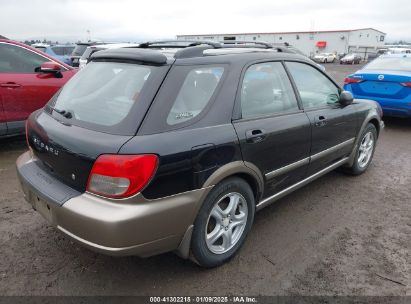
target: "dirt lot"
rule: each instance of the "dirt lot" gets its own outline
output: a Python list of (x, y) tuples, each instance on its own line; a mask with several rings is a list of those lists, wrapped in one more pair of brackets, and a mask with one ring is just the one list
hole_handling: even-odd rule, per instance
[[(134, 257), (115, 258), (93, 253), (77, 245), (51, 227), (25, 203), (16, 176), (14, 165), (16, 159), (25, 149), (24, 138), (0, 140), (0, 295), (233, 295), (411, 295), (411, 121), (386, 119), (386, 130), (382, 133), (372, 166), (366, 174), (358, 177), (349, 177), (337, 172), (333, 172), (265, 209), (257, 215), (250, 235), (240, 254), (228, 264), (216, 269), (204, 270), (171, 254), (144, 259)], [(358, 66), (329, 65), (325, 67), (339, 82)]]

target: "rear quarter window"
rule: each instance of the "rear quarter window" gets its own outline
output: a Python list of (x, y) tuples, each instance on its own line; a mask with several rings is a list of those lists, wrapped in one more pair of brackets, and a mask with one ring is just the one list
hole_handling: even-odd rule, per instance
[(153, 134), (182, 128), (195, 123), (200, 120), (208, 111), (216, 98), (224, 80), (227, 69), (227, 65), (221, 64), (219, 65), (202, 65), (192, 66), (174, 65), (168, 74), (156, 97), (142, 126), (141, 134)]
[(168, 125), (174, 125), (185, 122), (194, 118), (202, 112), (210, 100), (216, 89), (218, 84), (221, 79), (224, 69), (221, 67), (207, 67), (203, 68), (195, 68), (188, 73), (169, 112), (166, 120)]

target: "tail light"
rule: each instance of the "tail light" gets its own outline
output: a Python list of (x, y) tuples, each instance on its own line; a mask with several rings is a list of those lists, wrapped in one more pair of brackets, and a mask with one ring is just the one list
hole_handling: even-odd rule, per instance
[(411, 82), (404, 82), (399, 84), (402, 84), (400, 85), (407, 87), (411, 87)]
[(30, 148), (28, 137), (28, 120), (27, 118), (25, 125), (25, 131), (26, 143), (29, 148)]
[(98, 157), (93, 166), (88, 179), (87, 190), (92, 193), (111, 198), (124, 198), (132, 196), (140, 191), (149, 183), (157, 168), (158, 163), (158, 159), (156, 155), (149, 154), (143, 155), (116, 155), (106, 154)]
[(360, 83), (364, 81), (364, 80), (357, 78), (351, 78), (349, 77), (344, 79), (344, 84), (349, 84)]

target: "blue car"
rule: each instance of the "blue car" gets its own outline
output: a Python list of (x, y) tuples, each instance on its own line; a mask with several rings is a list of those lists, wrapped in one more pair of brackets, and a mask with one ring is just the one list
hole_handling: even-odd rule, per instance
[(404, 117), (411, 118), (411, 54), (391, 54), (378, 57), (360, 70), (348, 76), (344, 82), (344, 89), (351, 92), (356, 99), (370, 99), (374, 100), (380, 104), (383, 110), (385, 116)]
[(33, 44), (32, 46), (57, 59), (69, 65), (72, 65), (72, 61), (70, 56), (75, 46), (73, 45), (55, 45), (51, 46), (47, 44), (43, 44), (37, 43), (39, 44)]

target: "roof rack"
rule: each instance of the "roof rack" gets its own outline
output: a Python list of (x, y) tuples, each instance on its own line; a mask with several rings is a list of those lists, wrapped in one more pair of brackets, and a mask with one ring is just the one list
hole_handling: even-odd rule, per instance
[(273, 48), (273, 47), (270, 43), (259, 41), (247, 41), (231, 40), (228, 40), (220, 42), (221, 43), (223, 47), (230, 47), (234, 45), (236, 46), (245, 47), (257, 47), (269, 49)]
[(182, 40), (166, 40), (162, 41), (152, 41), (141, 43), (139, 47), (142, 48), (184, 48), (202, 45), (208, 45), (214, 48), (221, 48), (221, 44), (217, 42), (208, 41)]

